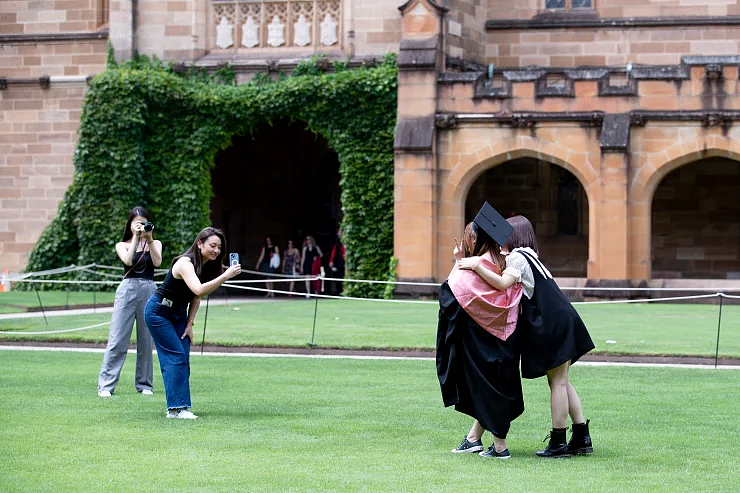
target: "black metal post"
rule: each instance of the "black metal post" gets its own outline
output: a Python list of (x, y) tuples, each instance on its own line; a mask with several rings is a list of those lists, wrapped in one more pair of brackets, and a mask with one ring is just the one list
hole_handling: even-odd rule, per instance
[(69, 304), (71, 288), (71, 284), (68, 284), (66, 301), (65, 305), (65, 309), (68, 310), (69, 310)]
[(46, 326), (48, 326), (48, 322), (43, 305), (41, 300), (39, 291), (37, 285), (37, 283), (33, 282), (34, 289), (36, 293), (40, 308), (45, 321)]
[(204, 325), (202, 341), (201, 346), (201, 355), (203, 355), (204, 349), (204, 345), (206, 329), (207, 325), (208, 309), (209, 305), (210, 295), (206, 298), (206, 308), (204, 320)]
[(314, 312), (313, 325), (311, 341), (307, 344), (313, 347), (314, 346), (315, 346), (314, 340), (315, 332), (316, 321), (317, 317), (317, 312), (318, 304), (319, 296), (315, 297), (315, 308)]
[(718, 328), (717, 335), (716, 347), (715, 358), (715, 369), (717, 369), (718, 363), (718, 353), (720, 333), (722, 309), (724, 293), (718, 293), (720, 299), (719, 304)]
[(96, 298), (97, 288), (97, 284), (93, 284), (93, 313), (97, 312), (96, 311)]

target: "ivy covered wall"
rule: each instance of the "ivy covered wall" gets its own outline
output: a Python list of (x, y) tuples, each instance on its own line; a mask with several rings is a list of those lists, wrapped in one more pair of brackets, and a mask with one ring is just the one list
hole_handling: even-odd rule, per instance
[[(246, 133), (259, 124), (285, 118), (306, 121), (308, 129), (325, 137), (340, 161), (343, 240), (347, 248), (347, 276), (362, 279), (388, 279), (393, 262), (393, 137), (396, 119), (397, 69), (393, 55), (377, 66), (348, 70), (345, 64), (335, 63), (333, 73), (322, 73), (323, 60), (312, 60), (299, 65), (292, 76), (272, 82), (260, 77), (253, 83), (235, 86), (227, 73), (216, 74), (219, 83), (208, 77), (179, 74), (161, 64), (132, 62), (119, 67), (114, 65), (93, 80), (86, 96), (75, 158), (75, 176), (59, 207), (58, 215), (41, 236), (29, 257), (28, 272), (69, 265), (93, 263), (119, 265), (113, 246), (119, 240), (127, 213), (134, 205), (145, 205), (157, 223), (157, 237), (165, 246), (164, 265), (189, 247), (198, 231), (209, 224), (209, 205), (212, 195), (210, 172), (217, 152), (230, 146), (233, 136)], [(383, 286), (347, 283), (344, 292), (351, 296), (383, 296)]]

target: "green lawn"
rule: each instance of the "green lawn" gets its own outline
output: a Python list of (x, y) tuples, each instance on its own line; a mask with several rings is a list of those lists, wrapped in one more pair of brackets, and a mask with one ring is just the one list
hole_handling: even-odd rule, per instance
[[(524, 381), (526, 413), (514, 422), (508, 438), (512, 460), (483, 459), (475, 455), (453, 455), (448, 451), (458, 445), (470, 424), (470, 419), (442, 406), (433, 361), (378, 361), (368, 360), (194, 356), (191, 363), (194, 410), (201, 418), (193, 422), (164, 419), (165, 401), (158, 369), (155, 365), (155, 396), (139, 396), (133, 389), (134, 355), (129, 356), (115, 397), (105, 400), (96, 397), (95, 384), (103, 354), (59, 352), (0, 351), (0, 490), (12, 492), (169, 491), (212, 492), (216, 491), (417, 492), (481, 491), (540, 492), (609, 491), (620, 492), (737, 491), (740, 475), (737, 465), (737, 411), (740, 401), (737, 370), (574, 366), (571, 375), (589, 417), (596, 452), (591, 456), (568, 459), (539, 459), (534, 456), (549, 428), (548, 391), (544, 380)], [(492, 443), (490, 435), (484, 436), (484, 445)]]
[[(590, 331), (598, 352), (714, 356), (716, 346), (718, 306), (707, 304), (676, 304), (652, 303), (645, 304), (577, 305)], [(319, 346), (349, 348), (407, 348), (434, 349), (438, 305), (321, 299), (318, 304), (314, 341)], [(209, 307), (206, 341), (212, 344), (270, 346), (305, 346), (313, 334), (314, 300), (297, 300), (261, 301)], [(23, 332), (61, 330), (87, 326), (111, 320), (109, 313), (78, 316), (48, 317), (49, 327), (45, 326), (43, 318), (0, 320), (0, 331), (10, 331), (14, 334), (0, 334), (0, 340), (38, 340), (107, 341), (108, 327), (61, 334), (24, 335)], [(740, 357), (740, 306), (724, 306), (719, 350), (721, 356)], [(196, 340), (201, 342), (205, 311), (203, 302), (196, 323)]]
[(29, 309), (35, 309), (40, 308), (39, 297), (44, 309), (62, 308), (69, 306), (73, 307), (79, 305), (112, 304), (114, 299), (115, 292), (88, 292), (72, 291), (68, 292), (64, 291), (39, 291), (37, 296), (36, 292), (9, 291), (11, 292), (0, 292), (0, 314), (5, 313), (16, 313), (25, 312)]

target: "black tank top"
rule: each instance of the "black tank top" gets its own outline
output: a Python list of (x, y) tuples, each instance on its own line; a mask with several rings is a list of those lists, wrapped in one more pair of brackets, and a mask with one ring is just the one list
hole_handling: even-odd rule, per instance
[(179, 306), (187, 306), (195, 296), (193, 292), (188, 287), (184, 280), (175, 278), (172, 273), (172, 268), (170, 268), (163, 282), (158, 288), (155, 295), (163, 299), (165, 298), (170, 300)]
[(149, 251), (143, 252), (139, 251), (134, 253), (131, 266), (124, 265), (125, 278), (141, 278), (151, 280), (154, 278), (154, 266), (151, 259), (151, 255)]

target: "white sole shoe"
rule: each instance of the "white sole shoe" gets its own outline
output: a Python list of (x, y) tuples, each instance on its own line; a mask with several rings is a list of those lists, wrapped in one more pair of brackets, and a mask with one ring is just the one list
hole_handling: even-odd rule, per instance
[(182, 409), (178, 410), (168, 410), (166, 416), (167, 418), (174, 419), (188, 419), (193, 420), (198, 418), (198, 416), (194, 414), (190, 411), (186, 409)]
[(153, 391), (148, 389), (144, 389), (139, 391), (139, 393), (143, 395), (153, 395)]
[(100, 397), (107, 398), (112, 396), (111, 392), (103, 390), (102, 391), (98, 391), (98, 396)]

